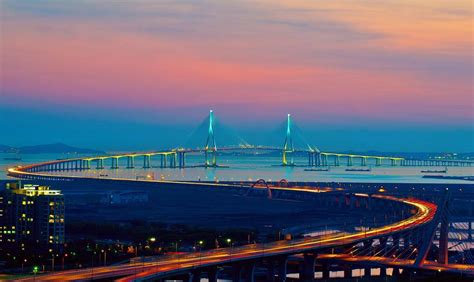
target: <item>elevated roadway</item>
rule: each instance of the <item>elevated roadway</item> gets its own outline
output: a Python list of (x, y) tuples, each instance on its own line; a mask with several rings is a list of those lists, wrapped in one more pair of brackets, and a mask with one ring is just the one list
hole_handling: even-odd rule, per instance
[[(397, 222), (384, 226), (374, 228), (370, 230), (348, 234), (331, 234), (326, 236), (288, 241), (278, 241), (273, 243), (248, 245), (240, 247), (225, 248), (188, 254), (172, 256), (165, 256), (155, 261), (142, 263), (138, 262), (124, 265), (100, 267), (86, 269), (63, 271), (40, 276), (42, 281), (65, 281), (95, 279), (121, 279), (125, 281), (137, 279), (153, 279), (188, 273), (193, 270), (214, 266), (219, 266), (260, 259), (265, 259), (317, 251), (347, 245), (352, 245), (382, 236), (391, 235), (421, 227), (431, 221), (436, 214), (437, 206), (431, 203), (413, 199), (403, 199), (382, 195), (372, 195), (373, 200), (392, 201), (411, 207), (416, 210), (412, 216)], [(370, 197), (365, 194), (357, 194), (355, 197), (364, 198)], [(316, 191), (307, 189), (307, 193), (319, 193)], [(32, 281), (31, 277), (19, 281)]]

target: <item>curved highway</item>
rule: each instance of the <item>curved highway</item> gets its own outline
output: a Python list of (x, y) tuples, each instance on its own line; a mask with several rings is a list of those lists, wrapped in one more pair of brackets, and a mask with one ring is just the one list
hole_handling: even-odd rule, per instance
[[(64, 271), (43, 275), (39, 277), (42, 281), (66, 281), (96, 279), (119, 279), (123, 281), (130, 281), (150, 276), (154, 278), (165, 277), (176, 274), (185, 273), (190, 270), (201, 267), (223, 265), (234, 262), (275, 256), (296, 254), (339, 246), (350, 245), (367, 240), (401, 232), (417, 227), (431, 221), (435, 215), (438, 206), (431, 203), (413, 199), (403, 199), (382, 195), (372, 195), (373, 198), (401, 202), (416, 209), (415, 214), (408, 218), (385, 226), (377, 227), (367, 231), (348, 234), (338, 233), (320, 237), (314, 237), (289, 241), (279, 241), (271, 243), (246, 245), (241, 247), (225, 248), (180, 255), (158, 257), (157, 261), (147, 262), (137, 262), (128, 264)], [(31, 277), (19, 281), (33, 281)], [(357, 194), (358, 197), (369, 197), (364, 194)], [(315, 190), (305, 189), (311, 193)]]
[[(42, 281), (66, 281), (92, 279), (119, 279), (123, 281), (130, 281), (136, 279), (144, 279), (148, 277), (161, 278), (184, 273), (197, 268), (224, 265), (239, 261), (252, 260), (267, 257), (285, 256), (304, 253), (338, 246), (351, 245), (364, 241), (403, 232), (423, 225), (431, 221), (435, 216), (437, 208), (435, 204), (415, 199), (405, 199), (384, 195), (353, 194), (354, 196), (366, 198), (370, 197), (382, 200), (393, 201), (413, 207), (417, 211), (410, 217), (388, 225), (374, 228), (370, 230), (348, 234), (342, 233), (332, 234), (320, 237), (312, 237), (299, 240), (285, 241), (280, 241), (264, 244), (256, 244), (230, 248), (225, 248), (180, 255), (160, 257), (153, 261), (145, 262), (136, 262), (127, 264), (57, 272), (40, 276)], [(58, 160), (8, 169), (8, 174), (14, 177), (28, 179), (62, 180), (89, 179), (93, 177), (62, 175), (56, 175), (35, 170), (35, 168), (65, 161), (84, 160), (80, 159)], [(173, 181), (157, 181), (155, 182), (175, 183), (198, 186), (219, 186), (224, 188), (231, 185), (212, 183), (208, 183)], [(310, 193), (321, 193), (322, 191), (304, 187), (293, 188), (271, 187), (272, 190), (295, 190)], [(113, 181), (144, 181), (148, 182), (151, 180), (138, 180), (106, 178)], [(26, 278), (20, 281), (29, 281), (33, 278)]]

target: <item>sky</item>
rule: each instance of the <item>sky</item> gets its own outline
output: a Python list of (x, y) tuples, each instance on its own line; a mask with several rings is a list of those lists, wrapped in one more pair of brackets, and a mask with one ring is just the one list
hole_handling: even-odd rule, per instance
[(324, 150), (439, 151), (474, 152), (474, 109), (473, 6), (471, 0), (394, 0), (324, 1), (320, 0), (266, 1), (202, 1), (136, 0), (132, 1), (0, 0), (0, 127), (5, 134), (0, 134), (0, 143), (17, 146), (58, 142), (107, 150), (126, 150), (167, 148), (184, 142), (212, 109), (220, 120), (252, 143), (284, 142), (284, 131), (280, 140), (272, 134), (290, 112), (310, 143)]

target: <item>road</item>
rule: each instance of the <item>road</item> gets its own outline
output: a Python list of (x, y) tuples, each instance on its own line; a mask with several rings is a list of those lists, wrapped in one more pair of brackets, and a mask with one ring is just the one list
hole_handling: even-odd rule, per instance
[[(425, 224), (433, 219), (437, 208), (435, 204), (414, 199), (402, 199), (384, 195), (371, 195), (375, 198), (402, 202), (416, 208), (416, 213), (407, 219), (384, 226), (374, 228), (371, 230), (348, 234), (340, 233), (319, 237), (311, 237), (299, 240), (285, 241), (280, 241), (264, 244), (255, 244), (238, 247), (224, 248), (188, 254), (161, 257), (155, 261), (114, 266), (97, 267), (86, 269), (64, 271), (38, 276), (41, 281), (61, 281), (84, 280), (108, 278), (118, 278), (127, 276), (120, 281), (131, 281), (137, 278), (151, 276), (163, 277), (175, 273), (181, 273), (196, 267), (221, 265), (237, 261), (282, 255), (291, 255), (319, 249), (324, 249), (344, 245), (349, 245), (369, 239), (407, 230)], [(25, 278), (18, 281), (33, 281), (33, 278)], [(358, 194), (359, 197), (365, 197), (369, 195)]]

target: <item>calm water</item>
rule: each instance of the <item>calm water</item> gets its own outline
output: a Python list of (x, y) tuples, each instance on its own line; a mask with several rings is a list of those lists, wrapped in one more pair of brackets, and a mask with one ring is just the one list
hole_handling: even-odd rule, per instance
[[(136, 169), (126, 169), (126, 159), (121, 159), (119, 165), (123, 168), (116, 170), (110, 169), (110, 160), (105, 163), (106, 169), (100, 170), (93, 169), (86, 171), (55, 172), (60, 173), (97, 177), (113, 177), (134, 179), (148, 175), (152, 176), (156, 179), (176, 180), (231, 181), (247, 180), (254, 181), (261, 178), (268, 180), (275, 180), (286, 179), (292, 181), (330, 181), (337, 182), (341, 181), (368, 182), (394, 182), (401, 183), (405, 182), (416, 183), (473, 183), (465, 180), (453, 180), (431, 179), (422, 178), (421, 170), (443, 170), (443, 167), (432, 168), (414, 167), (392, 167), (388, 166), (376, 167), (369, 164), (371, 172), (347, 172), (345, 166), (337, 167), (331, 167), (329, 171), (304, 171), (305, 167), (282, 167), (277, 165), (281, 163), (280, 157), (246, 156), (218, 156), (218, 163), (226, 167), (213, 168), (193, 167), (182, 169), (158, 168), (142, 169), (143, 158), (136, 158), (135, 163)], [(0, 178), (6, 178), (6, 170), (8, 166), (25, 164), (70, 157), (76, 157), (71, 155), (43, 154), (22, 155), (20, 161), (3, 159), (11, 155), (0, 154)], [(474, 167), (450, 167), (445, 175), (456, 176), (469, 176), (474, 175)], [(204, 157), (200, 155), (188, 155), (186, 159), (186, 165), (198, 165), (204, 163)], [(308, 160), (302, 157), (294, 160), (299, 165), (305, 165)], [(159, 158), (155, 156), (152, 160), (152, 166), (159, 166)], [(359, 168), (355, 164), (352, 168)], [(93, 162), (92, 168), (96, 167)]]

